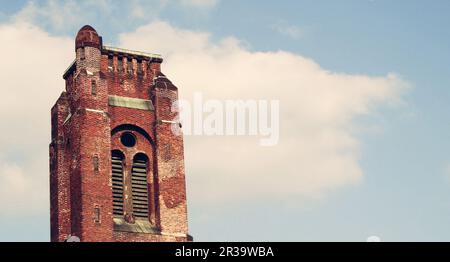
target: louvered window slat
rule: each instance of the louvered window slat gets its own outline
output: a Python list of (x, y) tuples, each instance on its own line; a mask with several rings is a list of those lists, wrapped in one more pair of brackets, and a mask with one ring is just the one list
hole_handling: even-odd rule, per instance
[(112, 181), (113, 203), (113, 214), (116, 215), (123, 215), (123, 179), (123, 157), (118, 154), (119, 153), (113, 152), (112, 155)]
[(133, 211), (135, 217), (140, 218), (148, 218), (148, 195), (147, 172), (148, 160), (137, 159), (135, 158), (133, 162), (132, 171), (132, 177), (131, 181), (132, 187)]

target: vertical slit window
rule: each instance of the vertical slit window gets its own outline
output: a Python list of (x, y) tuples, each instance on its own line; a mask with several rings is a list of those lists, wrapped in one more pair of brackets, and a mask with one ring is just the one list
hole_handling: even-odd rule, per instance
[(142, 65), (142, 61), (140, 60), (138, 60), (137, 63), (137, 73), (138, 75), (142, 75), (143, 73)]
[(97, 87), (96, 82), (97, 81), (93, 80), (91, 82), (91, 94), (93, 95), (97, 95)]
[(108, 69), (111, 73), (112, 72), (114, 68), (113, 65), (113, 57), (114, 56), (110, 55), (108, 57)]
[(135, 156), (133, 160), (132, 173), (132, 193), (133, 213), (136, 218), (149, 218), (148, 198), (148, 188), (147, 179), (148, 161), (148, 157), (144, 154), (140, 153)]
[(93, 158), (93, 166), (94, 172), (98, 172), (99, 170), (99, 157), (96, 155), (94, 155)]
[(113, 215), (120, 216), (124, 214), (124, 201), (123, 196), (124, 194), (123, 189), (124, 179), (123, 174), (124, 169), (123, 165), (124, 161), (124, 157), (122, 153), (115, 149), (112, 153), (112, 180), (113, 202)]
[(99, 207), (95, 207), (94, 210), (94, 222), (96, 223), (100, 223), (100, 209)]
[(119, 57), (118, 60), (118, 70), (119, 72), (123, 72), (123, 58)]
[(82, 48), (80, 50), (80, 60), (84, 60), (85, 58), (85, 50), (86, 49)]
[(128, 58), (127, 61), (127, 66), (128, 74), (132, 75), (133, 73), (132, 59)]

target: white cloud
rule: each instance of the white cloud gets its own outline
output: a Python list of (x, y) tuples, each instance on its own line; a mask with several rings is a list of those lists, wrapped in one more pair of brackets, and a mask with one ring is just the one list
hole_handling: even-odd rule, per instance
[(28, 182), (24, 176), (23, 171), (19, 166), (8, 163), (1, 163), (0, 168), (2, 171), (2, 176), (0, 177), (1, 181), (0, 186), (0, 194), (2, 194), (2, 198), (14, 199), (14, 196), (18, 195), (26, 194), (25, 189), (30, 186)]
[(0, 104), (0, 115), (2, 136), (0, 136), (0, 205), (11, 213), (30, 213), (48, 214), (48, 176), (48, 145), (50, 141), (50, 108), (64, 88), (62, 74), (73, 58), (74, 48), (73, 40), (59, 37), (53, 37), (36, 27), (26, 23), (0, 24), (0, 35), (9, 41), (2, 41), (1, 46), (4, 62), (0, 64), (0, 72), (2, 100)]
[(232, 201), (239, 198), (268, 198), (296, 196), (316, 197), (330, 190), (358, 183), (364, 174), (358, 163), (359, 154), (359, 142), (353, 133), (358, 127), (353, 121), (358, 115), (374, 113), (378, 106), (396, 102), (407, 84), (394, 74), (380, 77), (334, 73), (322, 68), (312, 60), (296, 54), (281, 51), (275, 52), (253, 52), (246, 50), (236, 38), (227, 38), (218, 43), (212, 42), (207, 33), (178, 29), (164, 22), (155, 22), (119, 37), (121, 45), (127, 48), (162, 53), (165, 59), (163, 70), (179, 87), (182, 98), (190, 99), (195, 91), (203, 92), (205, 97), (222, 99), (237, 98), (242, 99), (255, 98), (280, 99), (281, 117), (281, 128), (280, 143), (277, 147), (263, 148), (252, 138), (208, 137), (186, 137), (186, 162), (190, 193), (196, 201)]
[[(49, 161), (42, 153), (46, 153), (44, 149), (39, 152), (40, 155), (35, 157), (29, 161), (20, 164), (20, 165), (11, 161), (4, 161), (0, 162), (0, 204), (2, 208), (2, 214), (0, 217), (5, 216), (10, 217), (16, 215), (20, 216), (25, 214), (38, 215), (48, 214), (49, 209), (48, 178), (48, 171), (42, 163)], [(38, 160), (43, 162), (41, 163), (36, 161)]]

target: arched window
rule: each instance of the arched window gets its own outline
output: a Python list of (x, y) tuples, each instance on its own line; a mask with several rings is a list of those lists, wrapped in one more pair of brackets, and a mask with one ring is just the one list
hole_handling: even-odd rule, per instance
[(117, 216), (121, 216), (124, 214), (123, 199), (124, 191), (123, 193), (124, 183), (124, 166), (123, 168), (124, 162), (124, 156), (122, 152), (118, 150), (113, 150), (111, 155), (112, 157), (112, 180), (113, 202), (113, 215)]
[(133, 213), (136, 218), (148, 218), (149, 209), (148, 206), (148, 186), (147, 182), (148, 162), (148, 158), (144, 153), (139, 153), (135, 155), (133, 160), (132, 173), (132, 193)]

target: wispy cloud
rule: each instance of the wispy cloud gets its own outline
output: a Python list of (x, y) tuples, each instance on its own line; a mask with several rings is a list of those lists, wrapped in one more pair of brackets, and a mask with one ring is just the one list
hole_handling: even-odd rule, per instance
[(190, 13), (197, 10), (203, 14), (218, 4), (220, 0), (131, 0), (126, 2), (110, 0), (85, 0), (81, 1), (71, 0), (55, 0), (35, 1), (29, 0), (22, 9), (13, 18), (18, 21), (24, 21), (42, 26), (56, 32), (67, 31), (67, 29), (73, 30), (87, 23), (105, 24), (110, 27), (122, 29), (127, 28), (131, 25), (149, 22), (159, 18), (162, 12), (169, 8), (174, 7), (185, 9)]
[(305, 29), (301, 27), (289, 24), (289, 23), (283, 20), (281, 20), (271, 25), (270, 28), (275, 31), (282, 35), (295, 39), (298, 39), (304, 36), (305, 32)]
[(179, 0), (182, 5), (189, 6), (205, 8), (210, 8), (215, 6), (218, 4), (219, 0)]

